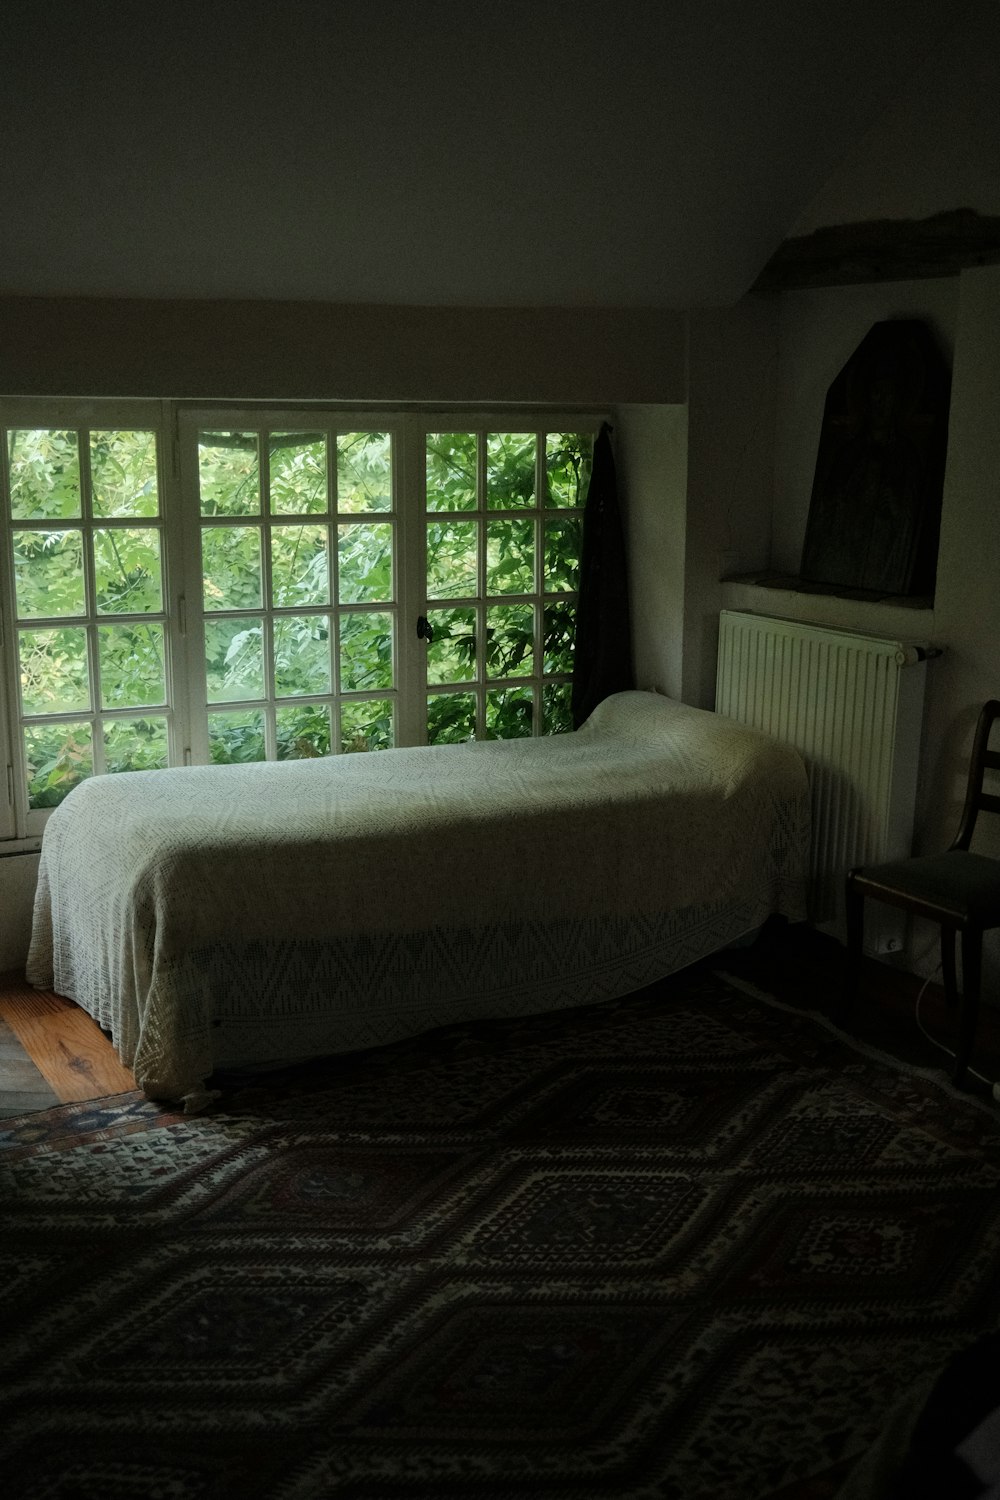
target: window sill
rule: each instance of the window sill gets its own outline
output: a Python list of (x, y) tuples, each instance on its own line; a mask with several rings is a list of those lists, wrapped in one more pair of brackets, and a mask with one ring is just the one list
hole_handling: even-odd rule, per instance
[(929, 642), (933, 640), (934, 626), (933, 600), (925, 597), (887, 596), (864, 590), (839, 589), (830, 585), (814, 584), (796, 577), (766, 570), (726, 576), (721, 580), (722, 607), (799, 620), (808, 623), (884, 636)]

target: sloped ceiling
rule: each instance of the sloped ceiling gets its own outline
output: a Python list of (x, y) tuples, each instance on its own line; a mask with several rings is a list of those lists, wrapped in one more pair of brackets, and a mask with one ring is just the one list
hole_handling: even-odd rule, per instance
[(199, 4), (12, 0), (5, 4), (0, 169), (0, 292), (17, 295), (270, 298), (415, 305), (700, 307), (736, 302), (839, 161), (961, 16), (962, 6), (935, 0), (674, 0), (596, 4), (591, 0), (326, 0), (200, 0)]

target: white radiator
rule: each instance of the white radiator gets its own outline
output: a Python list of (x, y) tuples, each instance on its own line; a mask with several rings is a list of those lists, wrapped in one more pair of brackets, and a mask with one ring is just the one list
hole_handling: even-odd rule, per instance
[[(927, 655), (938, 654), (928, 647), (745, 612), (721, 611), (715, 710), (794, 745), (803, 756), (810, 779), (812, 815), (810, 915), (813, 922), (842, 921), (844, 876), (852, 865), (908, 856), (911, 852)], [(902, 944), (902, 923), (892, 920), (875, 945), (886, 952)]]

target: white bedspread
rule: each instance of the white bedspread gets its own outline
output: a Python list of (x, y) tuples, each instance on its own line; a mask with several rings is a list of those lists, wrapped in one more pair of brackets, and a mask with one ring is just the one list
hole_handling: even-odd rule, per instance
[(738, 906), (759, 922), (770, 910), (801, 916), (808, 819), (806, 777), (798, 755), (754, 731), (656, 695), (636, 692), (611, 697), (576, 734), (280, 763), (188, 768), (96, 778), (82, 783), (50, 817), (43, 843), (28, 977), (78, 1001), (107, 1030), (146, 1093), (201, 1107), (215, 1066), (307, 1056), (383, 1043), (455, 1019), (528, 1013), (624, 992), (657, 976), (638, 960), (660, 948), (675, 913), (705, 914)]

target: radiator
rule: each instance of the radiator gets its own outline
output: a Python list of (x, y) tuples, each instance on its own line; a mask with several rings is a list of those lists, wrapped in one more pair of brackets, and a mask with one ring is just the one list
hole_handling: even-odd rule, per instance
[[(849, 867), (911, 854), (927, 656), (938, 653), (914, 644), (745, 612), (721, 611), (715, 710), (797, 747), (809, 774), (812, 815), (809, 904), (811, 921), (842, 923), (844, 877)], [(888, 916), (872, 945), (883, 952), (902, 947), (902, 921)]]

